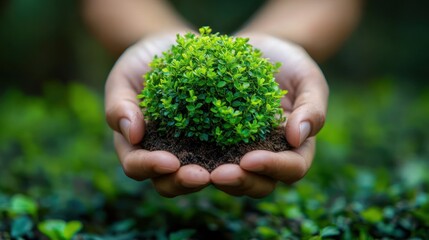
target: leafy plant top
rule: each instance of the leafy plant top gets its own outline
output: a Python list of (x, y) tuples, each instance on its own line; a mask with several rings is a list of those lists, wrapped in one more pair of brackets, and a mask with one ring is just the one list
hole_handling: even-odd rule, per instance
[(287, 90), (281, 90), (275, 80), (274, 75), (278, 70), (280, 63), (273, 64), (267, 59), (262, 57), (262, 53), (247, 42), (249, 38), (231, 37), (226, 35), (212, 34), (210, 27), (201, 27), (199, 36), (189, 32), (185, 36), (177, 35), (176, 43), (160, 57), (156, 56), (150, 64), (151, 70), (144, 77), (144, 88), (138, 97), (142, 100), (140, 104), (147, 119), (156, 123), (160, 132), (171, 133), (175, 136), (193, 137), (223, 145), (227, 145), (263, 139), (272, 128), (279, 126), (284, 119), (280, 100)]

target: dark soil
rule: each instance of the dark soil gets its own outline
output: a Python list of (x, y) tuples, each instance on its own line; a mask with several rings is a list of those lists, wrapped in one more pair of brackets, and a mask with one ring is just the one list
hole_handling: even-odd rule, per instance
[(264, 141), (262, 140), (251, 143), (241, 143), (225, 147), (219, 146), (214, 143), (203, 142), (193, 138), (177, 138), (170, 136), (160, 135), (156, 130), (156, 125), (149, 123), (146, 126), (146, 132), (143, 141), (140, 143), (142, 148), (150, 151), (163, 150), (170, 152), (176, 155), (180, 161), (182, 165), (193, 164), (197, 164), (205, 168), (210, 172), (220, 165), (228, 163), (239, 164), (240, 160), (245, 153), (255, 150), (267, 150), (275, 152), (285, 151), (292, 148), (286, 140), (284, 133), (284, 128), (278, 128), (270, 132)]

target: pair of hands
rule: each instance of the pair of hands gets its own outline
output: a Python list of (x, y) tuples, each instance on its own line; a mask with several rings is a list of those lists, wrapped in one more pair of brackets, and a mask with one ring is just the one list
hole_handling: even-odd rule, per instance
[(286, 126), (286, 138), (295, 149), (277, 153), (259, 150), (250, 152), (243, 156), (239, 165), (233, 164), (221, 165), (210, 173), (199, 165), (189, 165), (181, 166), (177, 157), (167, 151), (147, 151), (138, 146), (144, 136), (144, 118), (136, 97), (140, 93), (142, 86), (142, 75), (150, 70), (148, 65), (155, 55), (159, 55), (175, 43), (176, 34), (160, 34), (142, 40), (125, 51), (113, 68), (106, 83), (105, 93), (106, 115), (108, 124), (114, 131), (114, 142), (115, 148), (125, 173), (128, 177), (138, 180), (151, 179), (157, 191), (163, 196), (172, 197), (198, 191), (210, 184), (229, 194), (238, 196), (245, 195), (257, 198), (265, 196), (273, 191), (277, 182), (292, 183), (302, 178), (310, 168), (315, 150), (315, 142), (314, 135), (323, 127), (327, 106), (327, 102), (329, 91), (325, 78), (315, 62), (311, 58), (302, 48), (291, 43), (283, 41), (274, 37), (260, 34), (248, 35), (251, 44), (262, 51), (264, 56), (268, 58), (273, 62), (281, 62), (282, 66), (276, 78), (282, 89), (287, 89), (288, 93), (282, 100), (282, 105), (288, 119)]

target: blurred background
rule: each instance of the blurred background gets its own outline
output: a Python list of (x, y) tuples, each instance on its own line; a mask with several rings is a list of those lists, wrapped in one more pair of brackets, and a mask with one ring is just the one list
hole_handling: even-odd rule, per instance
[[(193, 195), (169, 199), (158, 196), (149, 182), (139, 183), (125, 177), (115, 155), (112, 143), (112, 135), (104, 120), (103, 101), (104, 82), (115, 60), (92, 36), (82, 20), (78, 3), (71, 0), (56, 1), (52, 0), (13, 0), (0, 2), (0, 239), (7, 236), (37, 238), (42, 236), (40, 224), (56, 218), (66, 221), (76, 220), (81, 223), (80, 236), (85, 239), (133, 239), (137, 238), (184, 239), (189, 238), (238, 239), (255, 237), (263, 239), (321, 237), (352, 239), (358, 236), (427, 239), (429, 224), (429, 126), (429, 87), (427, 83), (429, 55), (429, 19), (427, 15), (428, 3), (421, 1), (367, 1), (361, 24), (335, 57), (321, 65), (331, 88), (330, 104), (326, 126), (319, 135), (317, 155), (312, 168), (305, 179), (292, 186), (279, 185), (278, 189), (268, 197), (260, 200), (231, 197), (212, 188)], [(213, 26), (214, 31), (231, 32), (243, 18), (228, 19), (226, 10), (203, 23)], [(176, 1), (176, 7), (187, 16), (189, 10), (180, 7), (180, 1)], [(197, 17), (191, 21), (202, 21)]]

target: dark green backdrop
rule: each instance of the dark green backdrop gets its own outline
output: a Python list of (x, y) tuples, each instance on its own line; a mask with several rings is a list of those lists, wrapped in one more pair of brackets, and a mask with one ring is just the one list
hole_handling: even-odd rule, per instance
[[(35, 2), (28, 0), (2, 1), (0, 16), (0, 75), (2, 92), (8, 86), (18, 86), (31, 92), (39, 89), (40, 83), (49, 80), (61, 81), (78, 80), (97, 86), (101, 86), (110, 67), (114, 61), (113, 57), (108, 55), (87, 32), (79, 15), (79, 8), (74, 1), (68, 0), (63, 1), (43, 0)], [(333, 82), (333, 74), (355, 81), (361, 81), (385, 75), (394, 75), (407, 82), (424, 83), (429, 71), (426, 65), (428, 61), (429, 19), (426, 14), (429, 4), (424, 1), (367, 1), (362, 23), (335, 58), (322, 66), (329, 80)], [(177, 0), (172, 1), (188, 20), (196, 24), (211, 25), (214, 30), (227, 33), (232, 32), (262, 3), (258, 0), (246, 1), (215, 1)], [(207, 2), (206, 6), (201, 2)]]

